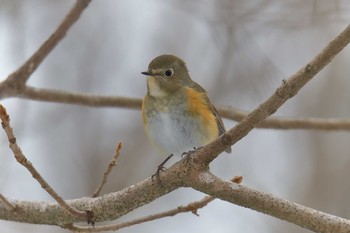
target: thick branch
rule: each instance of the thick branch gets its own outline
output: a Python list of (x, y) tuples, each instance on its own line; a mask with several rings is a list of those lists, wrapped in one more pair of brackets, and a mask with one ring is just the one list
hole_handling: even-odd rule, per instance
[[(137, 184), (126, 188), (118, 192), (108, 194), (94, 198), (87, 197), (73, 200), (66, 200), (67, 203), (74, 208), (80, 210), (89, 210), (93, 212), (95, 222), (114, 220), (126, 214), (139, 207), (151, 202), (164, 195), (184, 185), (182, 179), (177, 174), (187, 175), (183, 161), (179, 162), (163, 173), (161, 177), (164, 184), (163, 186), (158, 185), (149, 178)], [(67, 213), (61, 205), (52, 202), (32, 201), (23, 201), (9, 200), (10, 204), (17, 207), (17, 215), (12, 211), (7, 208), (7, 206), (0, 205), (0, 219), (14, 221), (39, 224), (66, 226), (67, 224), (81, 222), (81, 220), (75, 216), (69, 215)]]
[[(222, 180), (207, 172), (198, 172), (195, 165), (191, 159), (188, 163), (186, 160), (177, 163), (164, 172), (161, 177), (163, 182), (166, 186), (157, 185), (149, 179), (118, 192), (105, 195), (95, 198), (84, 198), (67, 201), (68, 204), (78, 209), (91, 209), (95, 215), (97, 221), (104, 221), (113, 220), (131, 211), (136, 208), (148, 203), (177, 188), (184, 185), (184, 182), (196, 189), (217, 198), (273, 216), (296, 224), (316, 232), (341, 233), (350, 231), (350, 221), (290, 202), (266, 193), (247, 187)], [(57, 204), (48, 202), (22, 201), (11, 201), (11, 205), (17, 205), (19, 215), (14, 215), (12, 211), (5, 207), (0, 205), (0, 219), (33, 223), (56, 225), (67, 227), (71, 223), (78, 221), (71, 216), (67, 215), (61, 206)], [(186, 171), (192, 167), (192, 171), (190, 177)]]
[(227, 181), (225, 181), (209, 173), (205, 172), (206, 173), (200, 173), (191, 185), (191, 186), (199, 191), (204, 192), (212, 196), (229, 202), (235, 204), (255, 210), (298, 225), (311, 230), (314, 232), (333, 233), (346, 233), (350, 232), (350, 220), (345, 219), (319, 211), (276, 197), (270, 194), (261, 192), (250, 188)]
[[(211, 196), (205, 196), (204, 198), (198, 201), (192, 202), (185, 206), (178, 206), (177, 208), (166, 211), (159, 213), (150, 215), (129, 221), (121, 223), (104, 225), (104, 226), (87, 227), (79, 226), (72, 224), (68, 224), (65, 228), (75, 232), (92, 232), (111, 231), (115, 231), (123, 228), (142, 223), (152, 221), (163, 218), (167, 217), (171, 217), (181, 213), (192, 212), (194, 215), (199, 216), (198, 212), (197, 214), (198, 209), (202, 208), (209, 204), (212, 201), (216, 199)], [(235, 176), (231, 181), (238, 184), (242, 182), (243, 176)]]

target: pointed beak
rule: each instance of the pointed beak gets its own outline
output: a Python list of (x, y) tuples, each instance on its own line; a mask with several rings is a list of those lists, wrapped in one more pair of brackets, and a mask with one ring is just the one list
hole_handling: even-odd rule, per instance
[(160, 76), (161, 74), (161, 70), (157, 69), (156, 70), (152, 69), (148, 69), (150, 70), (142, 72), (140, 73), (147, 76)]

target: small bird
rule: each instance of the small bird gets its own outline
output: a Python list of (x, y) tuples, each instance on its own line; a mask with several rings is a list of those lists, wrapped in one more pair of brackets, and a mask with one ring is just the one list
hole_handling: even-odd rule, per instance
[[(191, 79), (187, 68), (185, 62), (181, 59), (173, 55), (162, 55), (153, 59), (149, 65), (147, 71), (141, 73), (147, 76), (147, 93), (143, 99), (142, 108), (143, 123), (145, 131), (151, 143), (163, 153), (173, 155), (171, 154), (179, 155), (200, 147), (212, 141), (226, 131), (221, 118), (217, 111), (210, 101), (205, 90), (198, 84)], [(225, 151), (230, 154), (231, 150), (229, 146)], [(160, 166), (164, 165), (163, 162)]]

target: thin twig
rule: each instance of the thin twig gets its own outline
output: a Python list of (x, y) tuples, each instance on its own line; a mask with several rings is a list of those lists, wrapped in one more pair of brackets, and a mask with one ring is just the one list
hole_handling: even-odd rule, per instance
[[(46, 57), (60, 41), (66, 34), (69, 29), (78, 19), (85, 8), (87, 7), (91, 0), (77, 0), (75, 4), (68, 14), (61, 23), (55, 31), (40, 47), (21, 67), (11, 74), (8, 77), (3, 83), (0, 83), (0, 97), (6, 95), (10, 96), (19, 92), (24, 89), (25, 85), (27, 81), (31, 75), (38, 67)], [(10, 86), (15, 90), (7, 90), (7, 94), (5, 91), (6, 86)]]
[[(142, 100), (137, 98), (122, 97), (114, 96), (106, 96), (73, 92), (62, 91), (56, 90), (31, 87), (27, 86), (19, 96), (20, 98), (40, 101), (62, 103), (93, 107), (115, 107), (133, 109), (140, 109)], [(256, 128), (290, 129), (300, 129), (333, 131), (338, 130), (343, 130), (350, 131), (350, 118), (329, 118), (325, 119), (319, 118), (302, 118), (280, 117), (270, 117), (256, 125)], [(228, 106), (217, 106), (216, 108), (222, 117), (239, 122), (249, 114), (249, 112), (244, 111)]]
[(121, 149), (122, 149), (122, 144), (120, 141), (117, 146), (113, 157), (110, 161), (106, 170), (104, 173), (103, 177), (100, 184), (96, 190), (92, 195), (92, 197), (98, 197), (103, 187), (107, 181), (108, 176), (112, 170), (115, 165), (116, 167), (116, 163), (119, 157)]
[(6, 205), (10, 210), (15, 210), (16, 208), (16, 206), (12, 204), (12, 203), (7, 200), (7, 198), (0, 193), (0, 201)]
[(147, 222), (166, 217), (170, 217), (181, 213), (190, 212), (195, 213), (193, 214), (197, 215), (196, 212), (199, 208), (201, 208), (205, 206), (210, 202), (216, 199), (210, 196), (206, 196), (201, 200), (197, 202), (190, 203), (189, 205), (185, 206), (180, 206), (174, 209), (156, 214), (140, 218), (130, 221), (122, 223), (117, 224), (113, 224), (102, 226), (88, 227), (78, 226), (71, 224), (69, 224), (63, 227), (66, 228), (72, 231), (77, 232), (92, 232), (111, 231), (115, 231), (120, 229), (123, 228)]
[[(297, 117), (299, 118), (285, 117), (275, 117), (271, 116), (257, 124), (255, 128), (262, 128), (285, 129), (292, 129), (317, 130), (332, 131), (339, 130), (350, 131), (350, 118), (312, 118), (314, 117), (307, 118), (303, 118)], [(233, 120), (238, 121), (238, 122), (245, 118), (250, 112), (240, 110), (232, 107), (226, 106), (218, 106), (217, 109), (222, 117)]]
[(10, 125), (10, 119), (7, 113), (5, 108), (0, 104), (0, 117), (2, 126), (7, 135), (9, 143), (9, 146), (13, 153), (17, 161), (26, 168), (32, 174), (33, 178), (37, 180), (43, 189), (53, 197), (65, 210), (71, 214), (80, 218), (81, 219), (86, 219), (86, 212), (77, 210), (73, 208), (64, 201), (45, 180), (36, 169), (32, 164), (24, 155), (21, 150), (19, 146), (17, 145), (16, 138)]
[(124, 97), (108, 96), (96, 95), (83, 93), (71, 92), (50, 89), (38, 88), (27, 86), (25, 89), (18, 97), (25, 99), (28, 99), (40, 101), (61, 103), (81, 105), (81, 106), (100, 107), (117, 107), (133, 109), (141, 109), (141, 99)]
[[(185, 206), (178, 206), (177, 208), (166, 211), (156, 214), (150, 215), (133, 220), (127, 222), (115, 224), (111, 224), (103, 226), (87, 227), (79, 226), (72, 224), (68, 224), (63, 227), (75, 232), (93, 232), (110, 231), (114, 231), (118, 230), (122, 228), (128, 227), (146, 222), (153, 221), (162, 218), (175, 216), (176, 215), (182, 213), (190, 212), (197, 216), (200, 215), (196, 212), (207, 205), (212, 201), (217, 198), (210, 196), (206, 196), (198, 201), (192, 202)], [(231, 181), (238, 184), (242, 182), (243, 176), (235, 176)]]

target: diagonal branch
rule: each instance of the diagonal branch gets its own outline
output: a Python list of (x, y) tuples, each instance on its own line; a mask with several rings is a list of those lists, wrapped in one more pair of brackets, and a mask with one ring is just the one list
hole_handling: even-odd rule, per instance
[(10, 125), (10, 119), (7, 113), (5, 108), (0, 104), (0, 117), (2, 126), (7, 135), (9, 143), (9, 146), (13, 153), (17, 161), (27, 169), (38, 182), (44, 190), (52, 196), (67, 212), (80, 218), (81, 219), (86, 219), (86, 212), (77, 210), (68, 205), (57, 193), (44, 179), (40, 174), (35, 168), (30, 161), (29, 162), (22, 152), (19, 146), (17, 145), (16, 138)]
[(197, 159), (207, 165), (219, 155), (224, 149), (236, 143), (250, 132), (259, 123), (269, 116), (273, 114), (289, 99), (295, 96), (302, 87), (308, 82), (333, 59), (335, 55), (339, 53), (350, 41), (350, 25), (349, 25), (315, 57), (305, 66), (303, 67), (288, 79), (283, 81), (282, 85), (278, 87), (274, 94), (256, 108), (233, 128), (206, 146), (196, 151), (194, 159)]
[[(19, 92), (24, 88), (27, 81), (31, 75), (38, 67), (41, 63), (65, 35), (69, 29), (78, 19), (85, 8), (87, 7), (91, 0), (77, 0), (74, 6), (52, 35), (43, 43), (40, 47), (21, 67), (11, 74), (8, 77), (4, 82), (0, 83), (0, 97), (7, 96), (15, 95)], [(12, 88), (7, 88), (10, 86)]]

